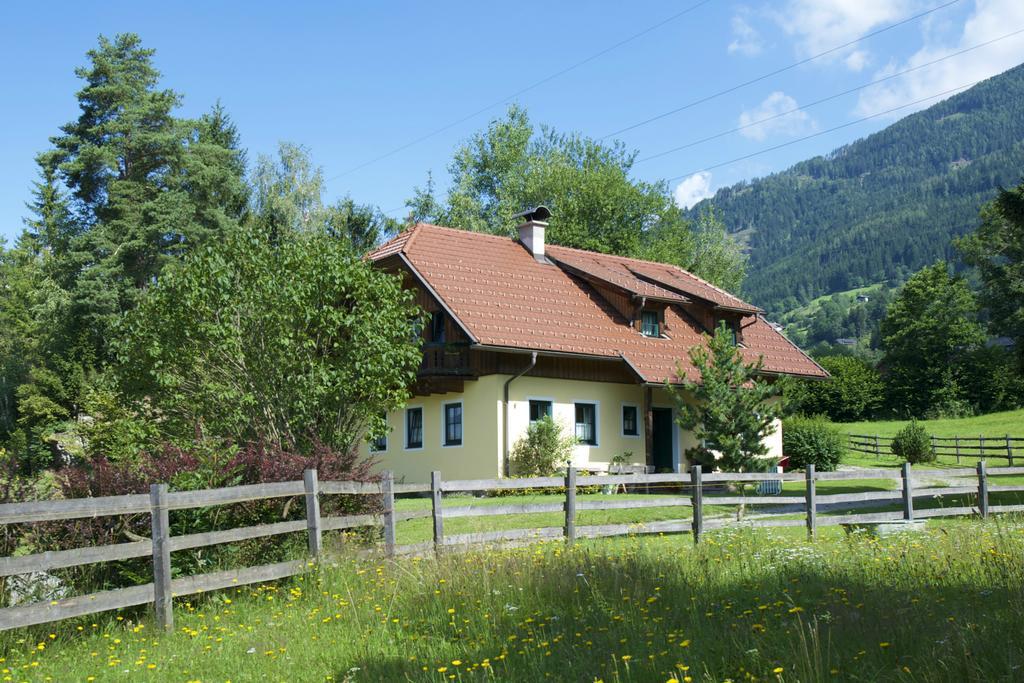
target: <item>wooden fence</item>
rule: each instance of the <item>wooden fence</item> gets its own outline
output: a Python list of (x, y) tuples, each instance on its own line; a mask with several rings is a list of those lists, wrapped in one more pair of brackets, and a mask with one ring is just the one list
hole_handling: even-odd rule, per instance
[[(173, 629), (172, 597), (281, 579), (306, 571), (322, 554), (322, 532), (372, 526), (383, 527), (381, 550), (388, 556), (449, 550), (484, 543), (529, 541), (562, 537), (569, 545), (578, 539), (648, 533), (691, 533), (696, 544), (705, 530), (740, 524), (762, 527), (804, 526), (812, 539), (818, 526), (869, 523), (943, 516), (1024, 511), (1024, 505), (989, 505), (989, 492), (1024, 491), (1024, 486), (991, 486), (990, 475), (1024, 475), (1024, 467), (987, 468), (983, 461), (976, 468), (921, 471), (881, 469), (816, 473), (812, 465), (805, 473), (703, 473), (699, 465), (684, 473), (582, 476), (570, 467), (564, 477), (443, 481), (440, 472), (433, 472), (430, 484), (396, 484), (391, 473), (386, 471), (378, 482), (318, 481), (316, 470), (307, 470), (302, 481), (262, 484), (208, 490), (169, 492), (166, 484), (152, 484), (149, 496), (144, 494), (0, 505), (0, 525), (143, 513), (151, 515), (152, 539), (0, 559), (0, 577), (141, 557), (152, 557), (153, 583), (85, 595), (0, 609), (0, 631), (90, 614), (152, 603), (159, 626)], [(308, 538), (308, 559), (284, 562), (172, 579), (170, 554), (175, 551), (304, 531)], [(175, 536), (170, 535), (169, 512), (266, 499), (302, 496), (305, 501), (305, 519)], [(537, 513), (562, 513), (562, 526), (447, 535), (444, 520), (462, 517), (501, 516)], [(689, 507), (689, 517), (654, 522), (596, 525), (577, 525), (579, 511), (660, 508)], [(444, 494), (506, 490), (538, 490), (549, 493), (553, 489), (564, 492), (564, 500), (545, 503), (478, 505), (461, 504), (458, 496), (444, 500)], [(381, 514), (320, 516), (320, 497), (340, 494), (380, 496)], [(822, 481), (899, 479), (899, 489), (818, 495), (815, 484)], [(396, 540), (396, 524), (402, 520), (431, 517), (433, 541), (399, 546)], [(632, 485), (662, 491), (643, 496), (577, 500), (578, 487)], [(802, 495), (741, 495), (735, 485), (779, 480), (803, 483)], [(968, 494), (975, 496), (976, 505), (915, 510), (914, 498)], [(947, 478), (971, 477), (972, 485), (915, 489), (912, 478), (922, 475)], [(395, 494), (430, 494), (431, 510), (395, 511)], [(773, 506), (777, 514), (759, 514), (742, 521), (719, 511), (734, 505)], [(901, 504), (899, 511), (849, 513), (849, 504)], [(830, 514), (843, 507), (844, 514)]]
[[(959, 436), (949, 437), (930, 436), (932, 453), (938, 458), (955, 458), (957, 463), (961, 463), (961, 457), (980, 459), (1006, 458), (1008, 466), (1013, 466), (1015, 457), (1020, 455), (1024, 447), (1024, 437), (1012, 437), (1008, 435), (1001, 437), (963, 437)], [(847, 448), (851, 451), (875, 455), (877, 457), (884, 455), (894, 455), (891, 446), (893, 438), (875, 435), (860, 435), (850, 434), (847, 439)]]

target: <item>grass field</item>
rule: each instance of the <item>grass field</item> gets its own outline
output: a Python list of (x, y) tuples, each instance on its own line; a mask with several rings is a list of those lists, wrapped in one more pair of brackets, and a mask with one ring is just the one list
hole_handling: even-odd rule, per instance
[[(1024, 409), (1014, 410), (966, 418), (928, 420), (918, 421), (931, 435), (943, 437), (961, 436), (971, 438), (984, 437), (1024, 436)], [(899, 420), (846, 423), (834, 423), (835, 427), (846, 434), (893, 436), (909, 422)]]
[[(933, 437), (961, 437), (976, 439), (980, 436), (987, 438), (1001, 438), (1007, 435), (1024, 437), (1024, 409), (965, 418), (918, 421)], [(909, 421), (890, 420), (886, 421), (869, 421), (850, 423), (832, 423), (842, 434), (893, 437)], [(868, 453), (848, 452), (843, 464), (871, 467), (899, 467), (903, 461), (891, 456), (877, 457)], [(955, 457), (942, 457), (939, 462), (927, 465), (938, 467), (956, 466)], [(1007, 465), (1006, 459), (989, 457), (990, 466)], [(965, 455), (960, 466), (971, 466), (977, 461), (977, 457), (969, 457)], [(1022, 449), (1020, 462), (1024, 462), (1024, 449)]]
[(1024, 676), (1024, 525), (1005, 519), (1001, 521), (949, 521), (924, 533), (879, 541), (830, 529), (814, 544), (803, 541), (801, 530), (715, 531), (696, 549), (688, 536), (641, 537), (580, 543), (570, 550), (557, 543), (420, 560), (340, 559), (293, 582), (214, 594), (199, 602), (178, 602), (174, 635), (157, 634), (148, 620), (131, 614), (2, 635), (3, 681), (446, 681), (450, 680), (565, 681), (827, 681), (1012, 681)]

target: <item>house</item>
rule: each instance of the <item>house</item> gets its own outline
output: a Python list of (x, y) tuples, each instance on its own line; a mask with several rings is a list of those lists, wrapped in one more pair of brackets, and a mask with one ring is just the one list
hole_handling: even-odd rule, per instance
[[(665, 471), (686, 468), (684, 451), (695, 444), (694, 435), (677, 427), (665, 382), (680, 383), (677, 371), (696, 379), (688, 351), (704, 342), (702, 334), (725, 322), (750, 362), (763, 357), (765, 374), (826, 377), (827, 373), (763, 319), (760, 310), (678, 267), (545, 244), (547, 210), (541, 207), (519, 227), (519, 240), (425, 224), (414, 225), (367, 255), (380, 268), (403, 275), (406, 287), (415, 290), (417, 302), (430, 316), (423, 329), (424, 357), (410, 400), (404, 409), (387, 414), (388, 435), (362, 447), (405, 482), (428, 482), (432, 470), (440, 470), (446, 478), (493, 478), (509, 475), (509, 452), (533, 420), (549, 414), (578, 440), (572, 463), (581, 468), (605, 470), (615, 456), (629, 452), (632, 462)], [(771, 453), (781, 455), (781, 432), (769, 436)]]
[(856, 297), (856, 301), (860, 303), (865, 303), (870, 301), (870, 297), (868, 295), (864, 294), (858, 294)]
[(857, 346), (857, 340), (853, 338), (838, 338), (834, 340), (837, 345), (848, 346)]

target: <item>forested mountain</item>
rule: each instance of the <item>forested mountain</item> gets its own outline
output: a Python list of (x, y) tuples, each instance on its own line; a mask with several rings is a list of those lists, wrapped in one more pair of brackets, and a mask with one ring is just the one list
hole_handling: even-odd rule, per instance
[(743, 294), (776, 316), (820, 296), (883, 281), (898, 281), (940, 258), (953, 258), (950, 240), (977, 228), (979, 207), (994, 197), (999, 186), (1015, 186), (1024, 176), (1024, 68), (1023, 64), (918, 113), (912, 114), (879, 132), (821, 156), (804, 161), (783, 172), (718, 190), (714, 197), (690, 209), (694, 217), (709, 203), (715, 206), (731, 232), (738, 233), (749, 248), (750, 261)]

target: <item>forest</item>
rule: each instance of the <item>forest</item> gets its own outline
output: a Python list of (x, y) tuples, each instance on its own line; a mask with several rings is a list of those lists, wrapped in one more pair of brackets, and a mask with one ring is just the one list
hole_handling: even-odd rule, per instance
[(897, 286), (913, 273), (939, 259), (957, 261), (951, 240), (974, 231), (978, 223), (978, 208), (995, 197), (997, 188), (1017, 185), (1024, 173), (1024, 64), (985, 81), (924, 110), (901, 119), (881, 131), (823, 155), (799, 163), (785, 171), (723, 189), (689, 211), (693, 216), (713, 205), (732, 234), (742, 238), (750, 261), (742, 294), (776, 317), (826, 295), (884, 282)]

